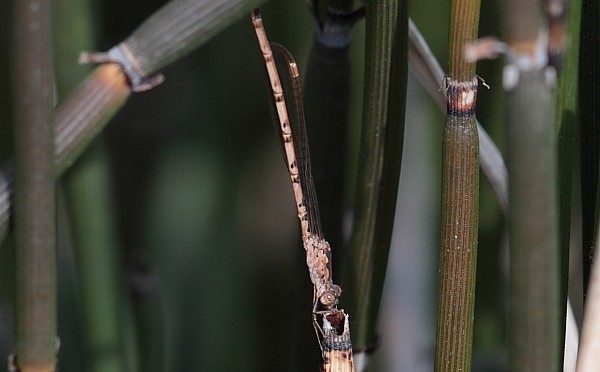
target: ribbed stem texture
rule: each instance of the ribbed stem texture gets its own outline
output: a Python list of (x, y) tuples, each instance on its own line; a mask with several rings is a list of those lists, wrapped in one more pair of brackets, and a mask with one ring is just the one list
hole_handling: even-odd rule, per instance
[(51, 59), (50, 2), (45, 0), (21, 0), (16, 2), (15, 83), (15, 173), (15, 212), (16, 300), (16, 361), (20, 371), (54, 371), (56, 363), (56, 256), (55, 233), (55, 197), (53, 155), (52, 64)]
[(464, 56), (464, 46), (468, 43), (474, 41), (477, 37), (479, 21), (480, 0), (453, 0), (451, 3), (449, 42), (449, 76), (453, 79), (459, 81), (467, 81), (473, 79), (475, 72), (475, 64), (466, 62)]
[(356, 192), (355, 217), (347, 270), (344, 285), (345, 295), (351, 302), (353, 344), (355, 349), (365, 349), (374, 345), (375, 329), (383, 286), (394, 219), (397, 192), (401, 161), (404, 121), (407, 63), (407, 23), (406, 2), (395, 0), (367, 2), (366, 35), (365, 97)]
[[(53, 177), (59, 177), (77, 158), (87, 146), (102, 130), (114, 113), (123, 105), (130, 94), (130, 90), (120, 67), (115, 64), (105, 64), (98, 67), (75, 91), (72, 95), (55, 110), (54, 117), (54, 164)], [(11, 205), (13, 185), (13, 164), (9, 162), (2, 167), (0, 174), (0, 241), (4, 238), (11, 216)]]
[(130, 93), (126, 80), (119, 66), (115, 64), (103, 64), (96, 69), (76, 90), (73, 94), (56, 109), (54, 138), (55, 144), (55, 166), (57, 175), (62, 174), (73, 162), (104, 127), (113, 114), (124, 104)]
[(464, 46), (477, 38), (480, 4), (480, 0), (452, 0), (451, 5), (449, 39), (449, 74), (446, 80), (447, 117), (443, 133), (441, 229), (436, 340), (434, 370), (439, 371), (469, 371), (471, 362), (477, 250), (479, 175), (479, 149), (477, 125), (475, 114), (478, 81), (475, 76), (475, 65), (466, 61), (464, 55)]
[(243, 16), (248, 14), (266, 0), (175, 0), (169, 2), (147, 20), (127, 39), (121, 44), (127, 47), (135, 61), (134, 67), (141, 76), (147, 76), (169, 63), (193, 50), (199, 45), (205, 42)]
[(473, 79), (470, 83), (461, 83), (450, 81), (448, 87), (448, 117), (444, 127), (443, 146), (442, 191), (440, 259), (435, 367), (435, 371), (470, 371), (471, 358), (476, 269), (478, 226), (479, 164), (478, 160), (479, 148), (477, 126), (474, 114), (477, 86), (477, 80)]

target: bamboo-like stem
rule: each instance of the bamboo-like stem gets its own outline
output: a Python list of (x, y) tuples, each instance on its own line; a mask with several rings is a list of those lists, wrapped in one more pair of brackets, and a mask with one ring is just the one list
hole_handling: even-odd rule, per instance
[(447, 116), (443, 134), (442, 169), (441, 226), (437, 323), (434, 371), (470, 371), (472, 348), (473, 318), (475, 296), (476, 263), (477, 253), (479, 193), (479, 143), (475, 112), (478, 80), (475, 76), (475, 66), (464, 59), (464, 46), (477, 38), (480, 0), (453, 0), (451, 6), (449, 53), (449, 76), (446, 80)]
[[(558, 138), (558, 157), (559, 231), (560, 267), (561, 284), (559, 298), (560, 304), (568, 304), (569, 264), (570, 230), (571, 226), (572, 188), (573, 178), (572, 171), (575, 160), (575, 131), (577, 127), (577, 99), (578, 77), (579, 32), (581, 5), (580, 0), (569, 0), (568, 9), (562, 8), (562, 14), (556, 6), (552, 7), (560, 14), (552, 16), (551, 23), (561, 23), (550, 26), (556, 30), (549, 33), (566, 44), (562, 50), (549, 50), (549, 62), (561, 67), (558, 83), (555, 112)], [(560, 334), (559, 344), (563, 345), (569, 342), (569, 319), (562, 326)], [(562, 310), (559, 316), (560, 319), (568, 319), (568, 311), (567, 306), (561, 306)], [(569, 345), (566, 345), (564, 362), (568, 362), (569, 358)], [(563, 364), (562, 355), (558, 354), (558, 363)], [(559, 4), (566, 6), (567, 1), (562, 0)], [(563, 370), (568, 370), (566, 363)], [(556, 1), (546, 1), (551, 4)], [(544, 8), (551, 8), (550, 4)]]
[[(424, 88), (441, 110), (446, 110), (446, 99), (447, 95), (445, 90), (439, 88), (440, 81), (443, 81), (445, 74), (415, 24), (410, 19), (409, 24), (409, 64), (413, 72)], [(506, 166), (503, 158), (499, 150), (481, 124), (477, 120), (477, 130), (479, 139), (480, 151), (480, 167), (492, 188), (493, 189), (499, 204), (504, 214), (508, 214), (508, 178)]]
[(554, 80), (548, 79), (547, 60), (547, 42), (539, 1), (510, 1), (506, 3), (507, 36), (512, 53), (504, 70), (504, 86), (506, 93), (507, 128), (509, 176), (509, 227), (510, 263), (509, 298), (509, 362), (511, 371), (559, 371), (562, 352), (560, 332), (562, 308), (565, 304), (560, 302), (560, 256), (558, 239), (557, 148), (557, 132), (554, 123)]
[(507, 108), (509, 112), (508, 139), (511, 144), (508, 155), (510, 204), (509, 219), (510, 256), (509, 317), (509, 356), (512, 371), (557, 370), (557, 355), (562, 354), (559, 338), (561, 320), (559, 316), (564, 305), (559, 299), (559, 260), (556, 170), (556, 137), (553, 126), (553, 95), (544, 82), (541, 70), (536, 73), (520, 73), (521, 86), (508, 94)]
[[(443, 132), (442, 206), (440, 252), (440, 262), (435, 363), (435, 371), (443, 371), (470, 370), (472, 343), (477, 248), (479, 172), (478, 156), (479, 146), (474, 112), (467, 116), (449, 115)], [(464, 82), (456, 87), (449, 86), (457, 92), (448, 91), (449, 97), (460, 100), (460, 96), (467, 94), (475, 95), (477, 82), (475, 78), (470, 84)]]
[(134, 63), (133, 67), (140, 77), (148, 76), (157, 71), (161, 68), (193, 50), (210, 39), (235, 21), (247, 15), (251, 10), (259, 6), (267, 0), (173, 0), (165, 5), (149, 18), (124, 41), (120, 45), (133, 59)]
[(16, 363), (19, 370), (25, 372), (55, 371), (57, 358), (56, 267), (55, 220), (55, 197), (53, 155), (53, 136), (51, 36), (50, 30), (51, 10), (51, 1), (21, 0), (16, 2), (15, 83), (15, 185), (15, 240), (16, 262)]
[[(87, 357), (86, 370), (94, 372), (116, 372), (125, 370), (124, 361), (123, 333), (120, 326), (122, 311), (119, 301), (119, 285), (118, 245), (116, 242), (111, 204), (108, 163), (108, 157), (102, 141), (95, 140), (69, 170), (62, 180), (67, 192), (66, 197), (76, 262), (77, 275), (82, 289), (80, 294), (84, 328), (82, 343)], [(56, 25), (54, 41), (56, 48), (56, 85), (59, 98), (70, 92), (89, 72), (91, 66), (73, 66), (80, 51), (92, 45), (93, 35), (90, 1), (72, 0), (57, 0), (54, 4)], [(116, 75), (116, 83), (123, 84), (124, 80)]]
[(480, 4), (480, 0), (453, 0), (451, 3), (450, 18), (449, 44), (449, 75), (451, 79), (458, 81), (471, 81), (475, 75), (475, 64), (465, 61), (464, 46), (477, 38), (479, 22)]
[(85, 318), (85, 333), (86, 349), (89, 363), (87, 369), (95, 372), (124, 371), (122, 332), (120, 328), (120, 314), (122, 310), (119, 300), (118, 282), (120, 274), (116, 246), (116, 239), (112, 224), (110, 209), (111, 201), (108, 191), (107, 183), (109, 171), (101, 142), (95, 142), (67, 174), (65, 180), (69, 204), (70, 219), (74, 226), (73, 233), (82, 292), (82, 307)]
[(598, 163), (600, 159), (600, 119), (598, 115), (598, 107), (600, 107), (600, 75), (597, 68), (600, 63), (600, 52), (597, 47), (600, 43), (600, 0), (586, 0), (581, 3), (581, 18), (579, 60), (579, 94), (578, 98), (580, 121), (581, 192), (582, 216), (582, 250), (583, 272), (583, 285), (584, 297), (587, 291), (593, 256), (594, 222), (594, 208), (596, 201), (598, 186)]
[(94, 137), (98, 135), (113, 115), (124, 103), (131, 93), (124, 74), (119, 66), (115, 64), (103, 64), (96, 69), (76, 90), (73, 94), (56, 109), (55, 116), (55, 146), (54, 163), (56, 168), (55, 172), (57, 176), (61, 175), (78, 157)]
[(355, 218), (344, 284), (345, 298), (351, 301), (349, 313), (353, 315), (353, 346), (358, 353), (366, 351), (376, 343), (376, 326), (394, 220), (397, 190), (400, 171), (404, 123), (407, 65), (406, 61), (407, 25), (407, 5), (405, 1), (385, 0), (368, 2), (366, 10), (366, 36), (365, 97), (355, 201)]

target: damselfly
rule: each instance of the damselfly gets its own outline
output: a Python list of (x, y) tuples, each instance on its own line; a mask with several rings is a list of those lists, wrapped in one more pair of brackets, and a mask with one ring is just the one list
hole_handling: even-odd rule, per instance
[(252, 14), (252, 20), (264, 59), (270, 83), (273, 104), (285, 160), (292, 184), (301, 230), (303, 245), (306, 252), (306, 259), (311, 281), (314, 287), (313, 306), (313, 322), (322, 351), (324, 363), (323, 367), (327, 371), (353, 371), (352, 355), (348, 316), (341, 310), (336, 309), (341, 288), (332, 281), (331, 248), (322, 233), (316, 194), (312, 178), (304, 118), (298, 68), (290, 52), (281, 45), (269, 42), (259, 13), (256, 9)]

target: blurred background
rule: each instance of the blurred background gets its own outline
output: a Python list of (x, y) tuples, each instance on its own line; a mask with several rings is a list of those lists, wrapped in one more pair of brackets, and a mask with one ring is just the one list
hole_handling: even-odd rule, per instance
[[(105, 182), (97, 185), (108, 197), (105, 202), (112, 215), (106, 231), (96, 231), (99, 240), (113, 236), (112, 246), (115, 281), (118, 295), (116, 303), (96, 306), (118, 306), (120, 343), (103, 354), (92, 354), (87, 347), (83, 298), (88, 294), (79, 280), (88, 267), (82, 267), (73, 238), (74, 201), (68, 179), (83, 166), (78, 163), (59, 181), (59, 334), (61, 341), (59, 364), (60, 371), (86, 371), (95, 359), (117, 354), (129, 371), (214, 371), (317, 370), (318, 348), (310, 322), (311, 288), (306, 270), (292, 192), (269, 111), (267, 82), (262, 59), (250, 21), (246, 17), (191, 54), (162, 69), (166, 82), (151, 91), (133, 95), (81, 159), (86, 169), (103, 173)], [(404, 152), (393, 241), (380, 320), (380, 347), (372, 363), (370, 371), (428, 371), (432, 370), (438, 245), (441, 130), (444, 118), (411, 74), (409, 78)], [(505, 339), (505, 283), (504, 222), (493, 195), (482, 175), (479, 254), (474, 341), (474, 370), (506, 370)], [(156, 0), (91, 0), (95, 39), (86, 49), (104, 51), (120, 42), (165, 2)], [(269, 1), (261, 10), (270, 39), (286, 46), (293, 53), (303, 74), (315, 24), (302, 0)], [(0, 3), (0, 96), (0, 158), (7, 160), (12, 152), (10, 67), (11, 19), (10, 1)], [(352, 50), (351, 132), (347, 204), (347, 233), (351, 232), (353, 184), (361, 116), (364, 22), (354, 28)], [(442, 65), (446, 63), (448, 2), (440, 0), (409, 1), (410, 13)], [(478, 117), (502, 149), (500, 60), (479, 64), (478, 73), (492, 88), (479, 90)], [(13, 352), (13, 251), (10, 235), (0, 248), (0, 356)], [(482, 5), (480, 35), (499, 35), (497, 1), (485, 1)], [(77, 65), (77, 53), (59, 56), (64, 69), (82, 77), (91, 67)], [(58, 93), (59, 101), (67, 95)]]

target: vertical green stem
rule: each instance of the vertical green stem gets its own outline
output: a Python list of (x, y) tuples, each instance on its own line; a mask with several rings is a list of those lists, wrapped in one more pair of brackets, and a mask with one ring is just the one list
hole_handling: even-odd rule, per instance
[(522, 84), (507, 95), (508, 120), (507, 124), (509, 147), (508, 157), (510, 205), (509, 216), (510, 269), (509, 306), (509, 355), (511, 371), (549, 371), (558, 369), (556, 354), (560, 352), (558, 315), (562, 306), (559, 302), (559, 269), (556, 167), (556, 137), (553, 125), (552, 93), (544, 83), (540, 71), (521, 73)]
[[(570, 0), (568, 6), (564, 28), (564, 36), (567, 40), (564, 52), (564, 61), (557, 61), (563, 65), (559, 76), (555, 111), (558, 137), (558, 144), (559, 214), (559, 232), (561, 279), (560, 304), (566, 304), (568, 300), (569, 268), (569, 255), (572, 199), (573, 167), (575, 160), (575, 133), (578, 118), (577, 107), (579, 36), (579, 30), (581, 15), (581, 0)], [(559, 342), (562, 346), (565, 342), (565, 331), (567, 327), (566, 321), (562, 328)], [(567, 319), (567, 307), (563, 305), (560, 319)], [(558, 355), (559, 363), (563, 364), (562, 355)]]
[(596, 226), (594, 215), (598, 186), (598, 164), (600, 160), (600, 118), (598, 114), (598, 107), (600, 107), (600, 75), (598, 68), (600, 61), (600, 51), (598, 47), (600, 43), (600, 2), (596, 0), (586, 0), (581, 3), (581, 18), (579, 60), (579, 103), (580, 127), (581, 187), (582, 219), (582, 241), (583, 277), (584, 295), (587, 290), (592, 261), (594, 242), (594, 230)]
[(506, 28), (507, 38), (513, 54), (509, 56), (503, 75), (506, 97), (507, 141), (510, 145), (507, 152), (509, 179), (509, 227), (510, 263), (509, 298), (509, 362), (511, 371), (555, 371), (560, 369), (559, 361), (562, 350), (560, 339), (561, 320), (560, 315), (565, 304), (560, 302), (560, 265), (558, 213), (557, 150), (557, 132), (554, 123), (554, 80), (548, 78), (550, 72), (547, 66), (545, 28), (542, 17), (540, 2), (533, 0), (529, 1), (511, 0), (506, 3)]
[[(82, 299), (80, 305), (83, 316), (83, 343), (86, 354), (86, 370), (94, 372), (116, 372), (124, 370), (121, 324), (121, 312), (118, 281), (120, 276), (119, 261), (112, 214), (108, 162), (108, 157), (101, 141), (96, 140), (79, 158), (62, 179), (66, 188), (72, 235), (77, 267), (77, 276), (80, 281), (81, 294), (77, 297)], [(56, 24), (54, 42), (56, 52), (56, 84), (59, 97), (65, 96), (76, 87), (78, 82), (84, 79), (92, 66), (76, 66), (77, 56), (81, 50), (89, 49), (93, 42), (93, 20), (90, 1), (83, 0), (54, 0)]]
[(449, 76), (456, 81), (471, 81), (475, 76), (475, 63), (470, 63), (465, 61), (464, 52), (464, 46), (477, 38), (478, 34), (478, 30), (480, 9), (480, 0), (453, 0), (451, 4), (449, 40)]
[(474, 114), (467, 117), (449, 115), (443, 133), (442, 205), (440, 255), (439, 289), (435, 365), (435, 371), (470, 371), (471, 358), (477, 251), (479, 170), (478, 155), (479, 151), (477, 129)]
[(16, 310), (17, 363), (21, 371), (54, 371), (56, 363), (56, 262), (55, 239), (55, 202), (53, 148), (52, 71), (50, 21), (50, 2), (43, 0), (21, 0), (16, 2), (15, 79), (15, 216), (17, 305)]
[(352, 321), (353, 347), (360, 352), (374, 346), (376, 334), (376, 324), (383, 286), (394, 219), (402, 150), (406, 88), (408, 19), (406, 2), (397, 0), (368, 1), (366, 11), (366, 36), (365, 97), (355, 200), (355, 217), (346, 273), (342, 301), (350, 301), (349, 311)]
[(473, 63), (467, 63), (464, 58), (464, 45), (473, 41), (477, 37), (480, 2), (476, 0), (453, 0), (451, 6), (449, 53), (449, 76), (446, 82), (447, 100), (447, 117), (443, 134), (443, 144), (441, 229), (435, 364), (435, 371), (469, 371), (471, 363), (478, 230), (479, 186), (479, 147), (477, 125), (475, 114), (478, 81), (475, 76), (475, 67)]
[(109, 172), (106, 156), (101, 142), (95, 142), (66, 175), (65, 182), (68, 193), (69, 210), (72, 222), (78, 267), (78, 275), (81, 281), (81, 289), (82, 307), (85, 323), (84, 339), (88, 358), (87, 370), (97, 372), (112, 372), (123, 371), (123, 345), (120, 316), (122, 312), (118, 282), (120, 277), (118, 254), (115, 234), (112, 224), (110, 209), (112, 201), (109, 195), (108, 176)]

